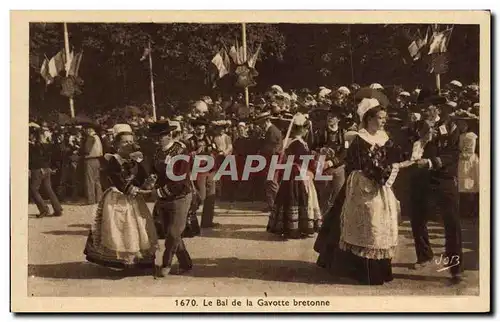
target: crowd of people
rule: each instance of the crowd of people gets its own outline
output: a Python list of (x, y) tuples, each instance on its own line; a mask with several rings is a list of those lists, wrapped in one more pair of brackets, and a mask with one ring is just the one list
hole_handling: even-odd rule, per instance
[[(365, 284), (380, 284), (392, 280), (391, 262), (397, 246), (398, 224), (401, 215), (410, 217), (417, 258), (416, 268), (426, 266), (433, 257), (426, 225), (438, 213), (442, 216), (446, 233), (446, 254), (450, 259), (450, 270), (454, 281), (460, 281), (463, 267), (460, 216), (478, 216), (479, 151), (477, 141), (479, 130), (479, 87), (475, 84), (465, 86), (455, 79), (438, 91), (423, 89), (406, 91), (398, 87), (384, 88), (381, 84), (341, 86), (333, 89), (321, 87), (314, 93), (307, 90), (285, 92), (280, 86), (274, 84), (264, 95), (254, 96), (247, 107), (242, 96), (226, 101), (205, 96), (177, 114), (160, 116), (157, 122), (145, 114), (119, 121), (100, 116), (94, 122), (60, 125), (34, 120), (30, 124), (29, 161), (31, 198), (37, 205), (40, 218), (51, 215), (41, 192), (50, 200), (56, 217), (64, 214), (60, 201), (98, 204), (97, 212), (85, 249), (86, 260), (102, 265), (121, 268), (140, 266), (154, 267), (156, 276), (170, 275), (174, 254), (179, 261), (179, 274), (191, 270), (192, 262), (182, 238), (198, 236), (202, 229), (217, 229), (214, 211), (216, 200), (264, 200), (269, 214), (268, 231), (285, 239), (318, 237), (313, 248), (319, 254), (318, 265), (336, 273), (345, 274)], [(168, 160), (177, 155), (209, 155), (215, 157), (215, 166), (194, 177), (175, 182), (165, 174)], [(248, 180), (242, 180), (243, 167), (250, 155), (260, 155), (269, 161), (273, 156), (292, 157), (291, 178), (285, 179), (282, 170), (268, 177), (270, 161), (260, 173), (253, 173)], [(215, 171), (225, 158), (234, 154), (238, 165), (238, 181), (228, 177), (216, 178)], [(176, 162), (174, 169), (175, 174), (191, 173), (193, 162)], [(159, 239), (165, 239), (165, 249), (159, 265), (155, 261)], [(295, 180), (303, 168), (307, 169), (306, 180)], [(330, 176), (329, 180), (314, 180), (317, 172)], [(151, 214), (145, 204), (149, 201), (156, 202)], [(195, 214), (202, 205), (201, 224)], [(304, 156), (310, 156), (311, 162), (303, 166)]]

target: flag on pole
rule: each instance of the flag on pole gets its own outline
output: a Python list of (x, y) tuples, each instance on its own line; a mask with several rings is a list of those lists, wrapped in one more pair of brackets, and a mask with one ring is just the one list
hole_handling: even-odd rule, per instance
[(65, 70), (66, 55), (65, 54), (64, 50), (60, 50), (56, 55), (51, 58), (48, 64), (48, 70), (51, 77), (54, 78), (60, 74), (61, 72)]
[(71, 60), (69, 64), (68, 76), (78, 76), (79, 69), (83, 56), (83, 52), (80, 52), (73, 55), (72, 54)]
[(222, 49), (215, 55), (211, 62), (214, 64), (218, 71), (219, 78), (221, 78), (230, 73), (230, 63), (229, 58), (226, 51)]
[(143, 60), (147, 59), (150, 54), (151, 50), (150, 49), (146, 47), (144, 50), (143, 54), (140, 60), (141, 61), (145, 61)]
[(41, 76), (45, 79), (47, 85), (51, 84), (53, 82), (53, 78), (50, 73), (49, 70), (49, 60), (46, 58), (44, 58), (40, 71)]
[(449, 66), (449, 59), (448, 54), (450, 53), (445, 52), (443, 53), (436, 53), (429, 55), (428, 68), (428, 72), (431, 73), (438, 74), (442, 74), (447, 73)]
[(441, 32), (434, 31), (432, 36), (431, 36), (428, 55), (429, 54), (442, 53), (447, 52), (447, 49), (452, 29), (453, 28), (450, 28), (446, 30)]
[(233, 61), (236, 65), (241, 65), (245, 63), (244, 57), (243, 46), (236, 48), (236, 46), (232, 46), (230, 49), (230, 50), (229, 54)]
[(418, 31), (416, 37), (408, 47), (409, 55), (410, 53), (411, 58), (415, 61), (419, 60), (422, 56), (422, 52), (424, 48), (428, 45), (429, 31), (429, 29), (428, 29), (424, 38), (421, 37), (420, 32), (421, 31)]
[(260, 43), (257, 49), (253, 55), (248, 59), (248, 63), (249, 67), (254, 68), (255, 68), (256, 63), (261, 49), (261, 45)]
[(235, 47), (236, 46), (232, 46), (230, 49), (230, 50), (229, 54), (232, 60), (236, 63), (238, 59), (238, 56), (237, 51)]

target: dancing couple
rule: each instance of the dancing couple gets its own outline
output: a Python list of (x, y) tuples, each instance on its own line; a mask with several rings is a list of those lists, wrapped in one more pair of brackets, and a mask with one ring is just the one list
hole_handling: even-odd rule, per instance
[[(104, 266), (121, 269), (144, 268), (152, 268), (155, 276), (163, 277), (171, 273), (182, 274), (192, 269), (192, 261), (181, 237), (185, 228), (192, 195), (192, 186), (187, 175), (184, 181), (171, 181), (166, 174), (167, 161), (177, 154), (186, 154), (186, 146), (180, 142), (180, 132), (166, 121), (152, 125), (151, 134), (158, 136), (160, 147), (154, 158), (153, 173), (148, 174), (143, 163), (143, 157), (135, 140), (131, 127), (126, 124), (118, 124), (113, 128), (116, 153), (105, 155), (106, 165), (106, 175), (112, 185), (105, 192), (98, 205), (94, 222), (88, 237), (84, 252), (88, 261)], [(155, 225), (159, 221), (165, 235), (165, 249), (158, 266), (156, 262), (159, 249), (158, 236)], [(187, 174), (189, 170), (189, 162), (176, 162), (173, 172), (178, 175)], [(156, 198), (153, 216), (146, 204), (144, 196), (152, 193)], [(176, 272), (171, 272), (174, 254), (177, 258), (180, 266)]]

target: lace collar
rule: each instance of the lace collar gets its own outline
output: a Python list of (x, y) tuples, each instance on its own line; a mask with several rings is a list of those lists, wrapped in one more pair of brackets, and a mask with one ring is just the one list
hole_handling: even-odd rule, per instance
[(302, 137), (297, 137), (291, 140), (287, 143), (287, 149), (293, 142), (298, 141), (306, 147), (308, 146), (306, 142), (304, 141)]
[(372, 145), (374, 145), (383, 146), (389, 139), (388, 135), (387, 134), (384, 130), (380, 130), (378, 131), (373, 135), (369, 133), (366, 129), (362, 129), (358, 131), (358, 136), (362, 138), (364, 140)]

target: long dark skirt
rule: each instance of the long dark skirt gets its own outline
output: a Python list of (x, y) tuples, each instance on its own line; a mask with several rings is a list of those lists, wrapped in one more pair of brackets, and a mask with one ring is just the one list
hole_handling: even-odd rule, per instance
[(376, 260), (357, 256), (350, 252), (337, 249), (336, 259), (337, 259), (332, 271), (339, 275), (351, 278), (364, 285), (380, 285), (393, 280), (391, 259), (382, 259)]
[(304, 182), (296, 180), (287, 180), (281, 182), (269, 220), (267, 228), (267, 231), (278, 235), (282, 235), (286, 238), (294, 239), (306, 237), (314, 234), (314, 214), (308, 214), (308, 196)]
[(327, 214), (323, 217), (323, 224), (315, 242), (314, 249), (319, 255), (317, 264), (320, 266), (325, 268), (333, 266), (333, 263), (337, 254), (336, 249), (338, 248), (340, 239), (340, 231), (341, 225), (340, 218), (346, 194), (346, 188), (344, 184), (338, 194), (332, 206)]
[(324, 175), (331, 175), (333, 180), (325, 181), (316, 181), (316, 188), (318, 193), (318, 197), (321, 209), (321, 213), (323, 217), (327, 215), (334, 203), (337, 197), (345, 182), (345, 166), (343, 165), (335, 169), (331, 168), (326, 170)]
[(341, 225), (340, 219), (346, 194), (345, 184), (340, 191), (331, 209), (324, 218), (323, 225), (318, 235), (314, 245), (314, 250), (319, 253), (317, 261), (317, 265), (326, 269), (333, 274), (351, 278), (362, 284), (373, 285), (381, 285), (393, 279), (391, 261), (390, 259), (375, 260), (357, 256), (348, 251), (344, 251), (339, 248)]

